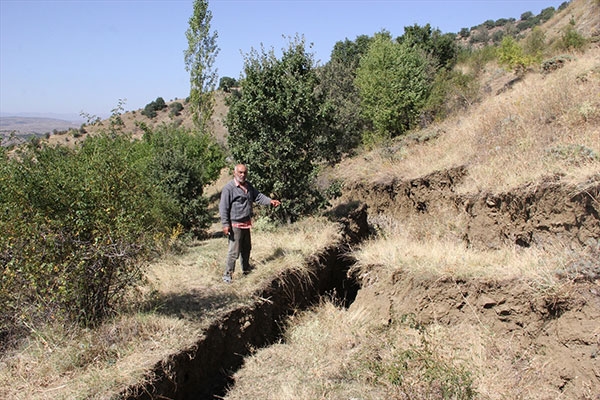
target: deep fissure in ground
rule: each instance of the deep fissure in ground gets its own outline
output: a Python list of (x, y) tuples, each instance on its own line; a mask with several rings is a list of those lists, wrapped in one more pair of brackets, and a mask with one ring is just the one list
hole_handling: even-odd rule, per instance
[(284, 271), (254, 296), (259, 300), (250, 305), (235, 309), (211, 325), (193, 347), (182, 351), (157, 364), (148, 374), (148, 381), (127, 389), (118, 397), (133, 400), (165, 398), (170, 399), (213, 399), (224, 395), (233, 382), (231, 376), (244, 364), (244, 359), (254, 349), (267, 346), (281, 339), (285, 319), (294, 312), (306, 309), (317, 302), (323, 296), (333, 297), (338, 304), (348, 307), (357, 296), (359, 286), (348, 273), (355, 261), (349, 254), (349, 247), (363, 240), (368, 234), (366, 206), (353, 203), (344, 205), (331, 212), (331, 216), (341, 223), (344, 232), (342, 241), (328, 248), (307, 260), (311, 273), (299, 275), (292, 270)]
[[(542, 245), (557, 240), (583, 246), (600, 238), (600, 222), (598, 209), (600, 188), (600, 176), (594, 176), (577, 187), (567, 187), (552, 179), (535, 185), (526, 185), (511, 192), (498, 194), (484, 193), (470, 196), (458, 195), (454, 189), (467, 173), (463, 167), (451, 170), (438, 172), (415, 180), (382, 182), (365, 186), (357, 185), (346, 191), (347, 201), (331, 211), (332, 218), (341, 222), (344, 229), (344, 240), (307, 260), (312, 272), (308, 278), (288, 270), (275, 278), (255, 297), (260, 300), (251, 305), (234, 310), (209, 327), (193, 348), (182, 351), (159, 363), (150, 373), (148, 382), (126, 390), (120, 397), (130, 399), (212, 399), (224, 395), (232, 383), (231, 378), (253, 349), (262, 348), (281, 339), (283, 320), (293, 312), (308, 308), (324, 295), (333, 296), (348, 307), (359, 293), (359, 283), (348, 277), (348, 271), (355, 262), (348, 248), (368, 237), (367, 208), (372, 215), (384, 213), (400, 218), (435, 216), (440, 210), (464, 217), (463, 240), (467, 246), (498, 248), (505, 246), (529, 247)], [(396, 308), (419, 313), (426, 324), (428, 310), (447, 305), (446, 304), (396, 303)], [(600, 300), (594, 295), (585, 302), (591, 305)], [(511, 307), (510, 312), (520, 316), (519, 307)], [(542, 306), (539, 319), (547, 322)], [(486, 300), (482, 312), (490, 311)], [(443, 315), (438, 309), (434, 315)]]

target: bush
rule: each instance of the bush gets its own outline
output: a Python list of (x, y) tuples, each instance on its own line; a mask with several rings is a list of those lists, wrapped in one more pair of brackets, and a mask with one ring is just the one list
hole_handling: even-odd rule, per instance
[(580, 51), (584, 48), (587, 43), (587, 41), (581, 34), (576, 31), (575, 26), (575, 22), (572, 18), (570, 22), (567, 26), (557, 45), (558, 49), (565, 51)]
[(238, 83), (234, 78), (228, 77), (222, 77), (220, 80), (218, 88), (228, 93), (230, 92), (231, 88), (235, 87), (239, 84)]
[(170, 115), (171, 117), (175, 116), (179, 116), (184, 108), (182, 104), (179, 102), (175, 102), (170, 105)]
[(477, 81), (473, 75), (464, 74), (459, 71), (454, 70), (452, 71), (442, 71), (437, 75), (432, 87), (431, 93), (422, 113), (422, 118), (430, 122), (436, 119), (442, 119), (454, 112), (466, 108), (478, 100), (479, 88)]
[(508, 36), (503, 39), (500, 47), (498, 50), (498, 59), (499, 63), (508, 69), (517, 73), (521, 73), (534, 62), (534, 58), (530, 56), (525, 55), (523, 50), (519, 44), (511, 37)]
[(196, 233), (211, 221), (202, 194), (203, 186), (216, 178), (223, 164), (222, 150), (206, 136), (165, 127), (153, 134), (147, 133), (143, 141), (133, 141), (126, 135), (103, 134), (86, 138), (81, 146), (72, 149), (32, 143), (11, 159), (3, 148), (0, 154), (0, 264), (2, 268), (0, 291), (0, 337), (4, 337), (24, 326), (51, 320), (92, 326), (113, 312), (121, 302), (128, 289), (143, 277), (142, 264), (158, 249), (164, 248), (163, 244), (176, 238), (184, 227)]
[(224, 165), (224, 152), (210, 135), (195, 131), (190, 131), (175, 125), (167, 126), (163, 125), (152, 131), (145, 127), (146, 132), (143, 138), (144, 144), (148, 146), (149, 158), (148, 165), (149, 175), (169, 199), (175, 203), (174, 218), (185, 230), (197, 236), (202, 235), (203, 231), (210, 224), (211, 216), (207, 209), (208, 200), (203, 197), (203, 188), (216, 179)]
[(563, 67), (565, 63), (572, 61), (574, 58), (569, 55), (558, 55), (549, 59), (544, 61), (541, 66), (543, 73), (549, 73)]
[(151, 119), (155, 117), (156, 117), (158, 111), (162, 110), (167, 107), (166, 103), (162, 97), (158, 97), (155, 101), (152, 102), (147, 104), (141, 114), (146, 116)]
[(144, 174), (141, 149), (127, 138), (112, 138), (102, 135), (97, 137), (87, 138), (81, 148), (73, 150), (59, 147), (30, 147), (20, 155), (19, 159), (2, 159), (0, 186), (0, 260), (4, 267), (0, 297), (0, 318), (2, 331), (9, 330), (9, 322), (16, 323), (25, 319), (48, 318), (79, 322), (84, 325), (93, 325), (111, 312), (131, 285), (141, 277), (139, 262), (153, 246), (156, 234), (167, 232), (172, 224), (166, 217), (171, 203)]

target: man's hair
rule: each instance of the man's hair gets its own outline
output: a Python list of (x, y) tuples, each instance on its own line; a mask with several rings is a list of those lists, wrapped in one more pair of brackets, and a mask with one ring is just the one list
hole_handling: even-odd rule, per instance
[(234, 170), (235, 172), (239, 171), (239, 167), (243, 167), (242, 166), (246, 168), (247, 171), (247, 167), (246, 165), (242, 163), (239, 163), (235, 165)]

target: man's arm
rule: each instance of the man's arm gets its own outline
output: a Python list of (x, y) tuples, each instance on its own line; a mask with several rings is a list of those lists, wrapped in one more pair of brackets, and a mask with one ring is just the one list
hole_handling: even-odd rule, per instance
[(223, 189), (221, 194), (219, 206), (219, 210), (222, 226), (223, 231), (225, 235), (229, 234), (231, 223), (230, 217), (231, 203), (231, 191), (228, 184)]

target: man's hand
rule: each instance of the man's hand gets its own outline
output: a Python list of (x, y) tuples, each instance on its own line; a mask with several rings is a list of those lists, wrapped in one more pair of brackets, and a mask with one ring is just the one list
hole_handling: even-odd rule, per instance
[(229, 236), (230, 228), (229, 226), (223, 226), (223, 228), (222, 229), (225, 236)]
[(277, 207), (282, 203), (278, 200), (272, 199), (270, 203), (272, 207)]

